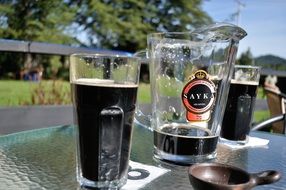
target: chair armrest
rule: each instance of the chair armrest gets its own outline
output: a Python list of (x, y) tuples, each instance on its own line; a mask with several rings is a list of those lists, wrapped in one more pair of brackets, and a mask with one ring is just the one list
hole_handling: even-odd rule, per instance
[(282, 114), (266, 120), (262, 122), (255, 125), (251, 130), (252, 131), (254, 131), (262, 129), (268, 126), (269, 125), (279, 121), (283, 121), (284, 119), (284, 135), (285, 133), (285, 129), (286, 119), (286, 115), (284, 114)]

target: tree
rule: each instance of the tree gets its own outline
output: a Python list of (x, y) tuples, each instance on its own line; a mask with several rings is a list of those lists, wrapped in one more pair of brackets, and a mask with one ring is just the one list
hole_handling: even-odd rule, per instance
[[(65, 0), (42, 1), (20, 0), (6, 1), (8, 0), (0, 0), (0, 38), (11, 39), (54, 43), (65, 44), (74, 44), (78, 43), (74, 37), (69, 32), (70, 26), (75, 16), (76, 10), (76, 6), (69, 7)], [(49, 62), (49, 57), (46, 56), (39, 60), (40, 62), (35, 62), (35, 55), (27, 54), (5, 54), (1, 59), (0, 66), (2, 73), (12, 72), (16, 72), (25, 66), (28, 67), (32, 67), (34, 63), (37, 65)], [(44, 65), (48, 67), (49, 63)]]
[[(160, 31), (185, 31), (201, 25), (210, 23), (211, 19), (201, 8), (202, 0), (178, 0), (174, 1), (162, 0), (54, 0), (50, 1), (16, 0), (0, 0), (0, 38), (45, 42), (72, 45), (79, 45), (100, 48), (133, 52), (146, 48), (146, 37), (148, 33)], [(35, 64), (42, 64), (45, 68), (50, 67), (50, 58), (46, 56), (39, 60), (35, 55), (23, 54), (14, 55), (7, 54), (8, 58), (0, 57), (0, 77), (3, 73), (19, 71), (25, 62), (31, 64), (35, 59), (40, 61)], [(7, 67), (7, 64), (13, 64), (13, 67)], [(80, 40), (84, 38), (88, 40)]]
[(27, 40), (32, 40), (36, 41), (56, 43), (67, 44), (71, 44), (75, 43), (75, 39), (72, 38), (67, 32), (74, 18), (76, 10), (76, 7), (68, 7), (64, 0), (42, 1), (20, 0), (8, 1), (1, 1), (0, 10), (1, 10), (0, 15), (1, 20), (0, 25), (0, 34), (2, 38), (10, 39)]
[(254, 64), (253, 57), (251, 53), (250, 48), (248, 48), (246, 52), (242, 53), (240, 57), (237, 61), (237, 64), (242, 65), (252, 65)]
[(211, 18), (206, 13), (201, 10), (201, 6), (202, 0), (178, 0), (174, 1), (156, 0), (146, 0), (142, 1), (132, 0), (118, 0), (114, 1), (110, 0), (99, 0), (95, 1), (89, 0), (71, 0), (71, 4), (77, 4), (79, 7), (77, 14), (76, 21), (82, 32), (86, 32), (88, 35), (88, 43), (83, 42), (83, 44), (97, 47), (134, 52), (146, 48), (146, 34), (157, 31), (184, 31), (189, 30), (200, 25), (211, 23)]

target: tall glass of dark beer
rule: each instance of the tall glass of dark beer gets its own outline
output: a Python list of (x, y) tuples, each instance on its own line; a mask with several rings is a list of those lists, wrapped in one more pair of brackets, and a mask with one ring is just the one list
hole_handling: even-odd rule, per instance
[(250, 126), (252, 119), (255, 103), (257, 92), (257, 88), (259, 84), (260, 72), (260, 67), (252, 66), (248, 66), (236, 65), (233, 76), (231, 82), (227, 103), (222, 125), (221, 134), (221, 142), (236, 145), (243, 145), (248, 142), (248, 135), (250, 131)]
[(138, 58), (119, 55), (85, 54), (74, 54), (70, 56), (70, 79), (74, 112), (74, 119), (76, 131), (77, 143), (77, 178), (80, 185), (85, 187), (106, 188), (118, 188), (124, 185), (127, 180), (127, 175), (131, 141), (132, 128), (135, 109), (139, 76), (140, 63)]

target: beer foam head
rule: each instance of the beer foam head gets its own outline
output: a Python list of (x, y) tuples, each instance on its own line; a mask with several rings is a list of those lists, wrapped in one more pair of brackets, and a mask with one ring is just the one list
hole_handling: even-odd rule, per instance
[[(239, 70), (236, 70), (234, 76), (234, 80), (238, 81), (240, 82), (235, 82), (235, 83), (251, 85), (258, 85), (259, 81), (259, 69), (254, 67), (254, 68), (246, 66), (245, 67), (241, 66), (234, 68)], [(240, 68), (242, 69), (239, 69)]]
[(98, 86), (115, 87), (125, 87), (127, 88), (136, 87), (139, 85), (130, 82), (118, 83), (115, 81), (111, 79), (104, 79), (86, 78), (80, 78), (75, 80), (71, 83), (75, 84), (91, 86)]
[(232, 84), (236, 84), (249, 85), (253, 85), (258, 86), (259, 84), (259, 82), (257, 81), (252, 81), (240, 80), (232, 79), (231, 82)]

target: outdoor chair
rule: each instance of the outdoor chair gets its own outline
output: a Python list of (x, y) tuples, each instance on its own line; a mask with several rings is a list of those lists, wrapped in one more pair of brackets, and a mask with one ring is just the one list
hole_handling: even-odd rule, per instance
[[(267, 98), (268, 108), (269, 106), (270, 117), (272, 118), (279, 115), (284, 114), (286, 113), (285, 107), (286, 99), (286, 94), (283, 93), (279, 90), (267, 87), (264, 88), (264, 90)], [(274, 122), (272, 125), (272, 129), (274, 133), (283, 133), (283, 122)]]
[(279, 88), (275, 86), (265, 86), (264, 89), (267, 98), (267, 102), (269, 109), (270, 115), (270, 119), (267, 120), (259, 124), (258, 123), (258, 127), (256, 126), (255, 125), (256, 129), (266, 129), (267, 124), (269, 126), (270, 124), (273, 133), (276, 133), (285, 134), (285, 115), (286, 111), (285, 107), (286, 99), (286, 94), (280, 92)]

